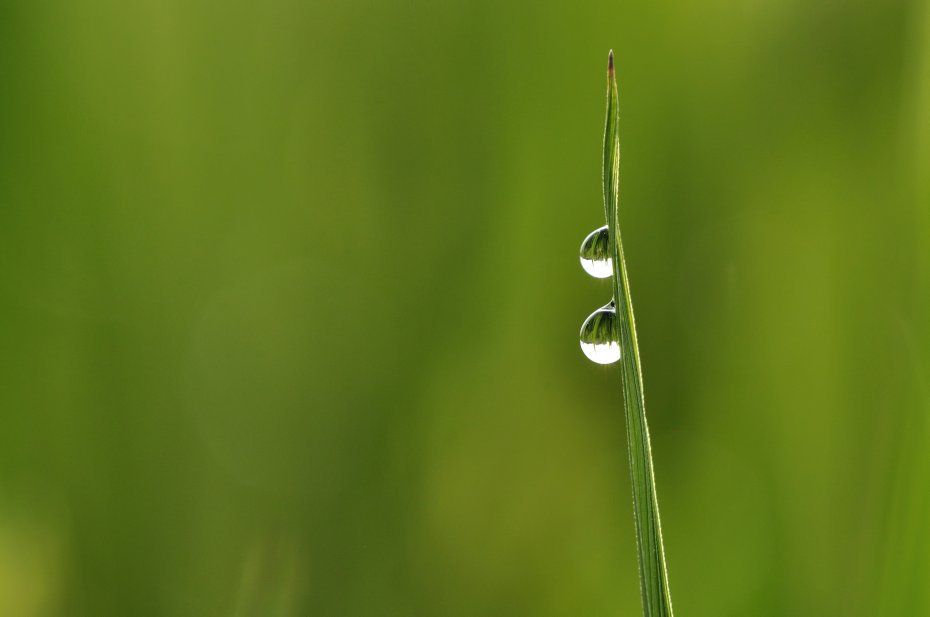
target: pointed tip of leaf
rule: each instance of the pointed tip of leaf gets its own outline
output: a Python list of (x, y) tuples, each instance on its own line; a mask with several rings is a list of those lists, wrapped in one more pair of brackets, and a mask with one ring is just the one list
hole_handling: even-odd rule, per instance
[(608, 63), (608, 70), (611, 74), (614, 70), (614, 59), (613, 50), (609, 50)]

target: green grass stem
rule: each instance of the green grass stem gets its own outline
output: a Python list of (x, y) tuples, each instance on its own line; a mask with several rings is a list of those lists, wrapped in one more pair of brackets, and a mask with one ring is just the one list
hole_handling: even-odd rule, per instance
[(645, 617), (673, 617), (672, 606), (667, 577), (658, 503), (656, 494), (650, 440), (645, 411), (641, 367), (629, 283), (620, 234), (618, 193), (620, 152), (619, 139), (619, 97), (612, 50), (609, 55), (607, 110), (604, 144), (603, 173), (605, 211), (610, 237), (610, 253), (612, 257), (614, 293), (619, 324), (620, 363), (636, 529), (643, 608)]

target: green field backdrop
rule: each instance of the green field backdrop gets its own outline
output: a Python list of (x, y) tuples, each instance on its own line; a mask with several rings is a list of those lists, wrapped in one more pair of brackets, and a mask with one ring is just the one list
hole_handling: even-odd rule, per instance
[(621, 101), (621, 221), (638, 327), (672, 595), (678, 617), (930, 617), (930, 2), (923, 0), (502, 1), (481, 0), (0, 0), (0, 617), (635, 617), (641, 609), (618, 368), (593, 365), (580, 352), (577, 336), (583, 318), (609, 300), (610, 283), (585, 276), (576, 253), (585, 234), (603, 224), (600, 172), (608, 49), (616, 51)]

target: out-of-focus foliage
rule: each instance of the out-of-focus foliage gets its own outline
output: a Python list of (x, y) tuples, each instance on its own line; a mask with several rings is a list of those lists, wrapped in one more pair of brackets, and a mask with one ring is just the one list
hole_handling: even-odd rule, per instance
[(679, 615), (930, 615), (930, 23), (927, 0), (573, 3), (243, 0), (1, 0), (0, 5), (0, 614), (22, 616), (544, 616), (637, 614), (639, 599), (622, 410), (615, 371), (586, 361), (575, 338), (582, 318), (609, 299), (609, 282), (591, 282), (578, 265), (578, 243), (602, 221), (600, 169), (606, 51), (616, 52), (621, 94), (621, 214), (644, 371), (671, 588)]

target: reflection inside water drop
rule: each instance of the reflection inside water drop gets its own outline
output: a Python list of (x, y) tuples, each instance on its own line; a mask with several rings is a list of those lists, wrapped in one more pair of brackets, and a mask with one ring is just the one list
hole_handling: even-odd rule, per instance
[(607, 278), (613, 275), (612, 260), (609, 254), (609, 236), (608, 227), (604, 226), (590, 233), (583, 241), (580, 250), (580, 257), (581, 265), (588, 274), (596, 278)]
[(619, 323), (614, 304), (613, 302), (597, 310), (586, 319), (581, 328), (580, 335), (580, 345), (585, 355), (592, 361), (599, 364), (610, 364), (619, 360), (621, 356), (619, 341)]

